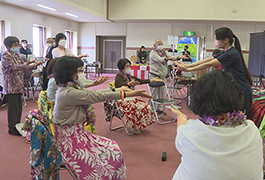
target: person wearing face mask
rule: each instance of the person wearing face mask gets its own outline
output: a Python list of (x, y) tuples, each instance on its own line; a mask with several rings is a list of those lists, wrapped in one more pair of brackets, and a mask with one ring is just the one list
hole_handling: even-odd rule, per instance
[(52, 51), (55, 47), (55, 45), (53, 43), (53, 39), (51, 38), (47, 38), (46, 43), (46, 54), (45, 58), (49, 60), (44, 64), (43, 65), (43, 87), (42, 85), (43, 90), (46, 90), (47, 88), (48, 83), (48, 79), (47, 76), (48, 76), (46, 72), (47, 72), (47, 68), (49, 64), (51, 59), (52, 59)]
[[(223, 49), (223, 51), (211, 57), (186, 65), (183, 63), (175, 63), (177, 69), (188, 72), (191, 71), (196, 71), (211, 67), (214, 67), (220, 65), (224, 66), (224, 71), (230, 72), (233, 76), (240, 86), (240, 91), (244, 92), (244, 102), (240, 110), (242, 110), (248, 117), (252, 104), (252, 88), (251, 90), (252, 81), (251, 76), (245, 63), (242, 53), (240, 42), (237, 36), (233, 33), (231, 29), (227, 27), (221, 27), (214, 31), (215, 36), (215, 40), (214, 44), (217, 49)], [(234, 42), (234, 47), (232, 46)]]
[[(66, 45), (66, 39), (67, 39), (65, 35), (63, 33), (59, 33), (55, 36), (55, 40), (56, 44), (58, 47), (57, 47), (52, 50), (52, 58), (55, 59), (53, 58), (58, 58), (64, 56), (75, 56), (70, 49), (69, 49), (65, 47)], [(88, 57), (88, 55), (86, 54), (84, 55), (80, 55), (77, 57), (81, 58), (84, 57)]]
[[(155, 116), (153, 111), (150, 105), (147, 103), (139, 99), (135, 98), (136, 99), (130, 99), (122, 101), (118, 101), (118, 106), (121, 110), (125, 117), (126, 123), (127, 126), (129, 130), (136, 134), (140, 134), (143, 129), (155, 122)], [(136, 77), (131, 75), (131, 63), (128, 59), (124, 58), (125, 59), (120, 59), (117, 64), (119, 71), (115, 78), (115, 87), (118, 88), (125, 86), (133, 90), (134, 90), (135, 86), (140, 84), (144, 84), (152, 82), (159, 82), (164, 81), (156, 77), (152, 79), (140, 79)], [(111, 109), (108, 109), (108, 105), (104, 105), (105, 118), (108, 122), (110, 119), (109, 114), (110, 116)], [(105, 103), (109, 103), (111, 102), (107, 102)]]
[[(49, 77), (48, 84), (47, 93), (48, 101), (53, 102), (54, 104), (55, 100), (55, 95), (57, 90), (59, 86), (57, 85), (55, 80), (53, 76), (53, 68), (58, 59), (60, 59), (61, 58), (56, 58), (51, 60), (47, 68), (47, 72), (46, 72)], [(107, 76), (101, 76), (95, 80), (91, 82), (87, 82), (87, 80), (85, 77), (84, 71), (83, 73), (78, 73), (78, 79), (75, 81), (81, 86), (79, 87), (86, 88), (96, 86), (101, 84), (107, 81), (110, 78)]]
[(22, 47), (18, 49), (20, 50), (17, 52), (20, 54), (22, 54), (26, 55), (26, 59), (28, 56), (28, 54), (32, 54), (32, 53), (31, 49), (27, 47), (27, 45), (28, 41), (24, 39), (20, 41), (22, 42), (21, 43)]
[(55, 63), (53, 72), (56, 83), (60, 86), (56, 93), (56, 99), (53, 114), (53, 121), (55, 137), (55, 144), (58, 149), (73, 172), (77, 175), (79, 179), (106, 179), (119, 180), (126, 179), (126, 167), (124, 161), (123, 155), (118, 145), (115, 141), (92, 133), (84, 129), (84, 123), (87, 122), (91, 124), (95, 123), (92, 104), (109, 100), (114, 100), (123, 99), (126, 97), (143, 96), (141, 97), (151, 98), (153, 97), (145, 93), (145, 90), (141, 90), (133, 91), (125, 87), (117, 88), (113, 91), (109, 89), (99, 90), (83, 89), (79, 87), (78, 79), (83, 72), (84, 63), (80, 58), (74, 57), (64, 56)]
[(3, 94), (5, 94), (7, 98), (8, 108), (7, 115), (8, 113), (8, 129), (9, 127), (8, 133), (12, 135), (20, 135), (20, 134), (15, 127), (16, 124), (20, 123), (22, 112), (22, 99), (21, 97), (24, 92), (24, 76), (23, 71), (27, 71), (35, 69), (43, 62), (37, 62), (39, 63), (32, 64), (36, 60), (24, 62), (22, 58), (18, 55), (19, 45), (19, 41), (17, 37), (13, 36), (9, 36), (4, 39), (4, 44), (7, 49), (1, 57), (2, 61), (3, 83)]
[[(156, 39), (154, 45), (154, 49), (150, 51), (149, 57), (150, 77), (150, 79), (157, 77), (158, 77), (166, 82), (166, 78), (169, 72), (169, 68), (167, 64), (168, 59), (169, 60), (176, 61), (174, 60), (179, 60), (179, 57), (175, 56), (171, 56), (168, 52), (164, 50), (163, 43), (164, 42), (160, 39)], [(164, 89), (163, 87), (155, 88), (150, 87), (151, 94), (157, 99), (160, 99), (164, 97)], [(162, 105), (157, 105), (157, 109), (156, 110), (158, 115), (166, 115), (162, 108)]]

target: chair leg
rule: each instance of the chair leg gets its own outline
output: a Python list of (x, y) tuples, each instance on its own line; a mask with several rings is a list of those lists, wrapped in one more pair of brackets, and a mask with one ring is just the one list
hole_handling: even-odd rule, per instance
[(64, 164), (67, 170), (74, 180), (78, 180), (78, 178), (76, 176), (71, 170), (67, 163), (65, 162), (64, 157), (62, 157), (62, 161)]
[[(124, 121), (120, 111), (117, 107), (117, 103), (115, 102), (112, 107), (111, 113), (111, 117), (109, 129), (112, 131), (117, 130), (115, 129), (119, 129), (123, 127), (124, 127), (125, 131), (128, 135), (132, 135), (135, 133), (130, 133), (127, 126), (126, 125)], [(120, 120), (122, 121), (122, 125), (112, 128), (112, 119), (113, 121), (115, 107), (116, 107), (119, 115)]]
[[(155, 104), (159, 104), (157, 103), (155, 103), (153, 99), (148, 100), (151, 102), (151, 106), (153, 109), (156, 119), (156, 121), (160, 124), (164, 124), (171, 123), (176, 121), (176, 118), (174, 114), (174, 118), (173, 120), (161, 122), (159, 119), (159, 118), (163, 116), (158, 116), (156, 110)], [(165, 89), (166, 95), (170, 101), (170, 96), (168, 92), (168, 90), (166, 86), (167, 86), (165, 82)], [(149, 93), (151, 92), (150, 89), (149, 85), (147, 84), (148, 89)], [(171, 104), (173, 103), (168, 103)]]
[(161, 122), (159, 119), (159, 118), (163, 116), (161, 115), (162, 116), (158, 116), (156, 110), (155, 111), (156, 107), (155, 109), (155, 104), (153, 100), (152, 99), (150, 100), (152, 105), (151, 105), (154, 111), (154, 112), (156, 119), (157, 122), (162, 125), (163, 124), (171, 123), (176, 121), (176, 118), (174, 114), (174, 119), (173, 120)]

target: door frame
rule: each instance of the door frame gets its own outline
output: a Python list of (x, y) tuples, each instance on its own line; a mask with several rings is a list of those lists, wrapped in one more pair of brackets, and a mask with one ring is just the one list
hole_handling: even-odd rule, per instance
[[(96, 51), (95, 53), (97, 61), (99, 61), (103, 66), (103, 61), (105, 61), (105, 59), (103, 55), (103, 53), (105, 50), (105, 48), (103, 52), (103, 46), (104, 40), (109, 40), (113, 41), (116, 40), (120, 40), (122, 41), (122, 45), (121, 58), (125, 58), (126, 56), (126, 36), (122, 35), (113, 36), (109, 35), (109, 36), (100, 35), (96, 35)], [(106, 69), (111, 69), (109, 68), (105, 69), (105, 71), (102, 67), (102, 72), (105, 73), (116, 73), (117, 71), (113, 69), (115, 71), (109, 70)]]
[(103, 65), (102, 63), (103, 67), (103, 70), (117, 70), (119, 69), (115, 66), (117, 68), (105, 68), (105, 58), (106, 60), (105, 55), (105, 46), (106, 46), (105, 42), (109, 41), (107, 42), (121, 42), (121, 57), (123, 57), (123, 40), (115, 40), (107, 39), (103, 39)]

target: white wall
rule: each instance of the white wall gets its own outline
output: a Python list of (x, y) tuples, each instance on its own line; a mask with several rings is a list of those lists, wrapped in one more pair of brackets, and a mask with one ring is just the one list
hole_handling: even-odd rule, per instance
[(11, 24), (11, 35), (18, 37), (20, 40), (23, 39), (27, 39), (30, 45), (33, 42), (32, 37), (32, 28), (33, 24), (37, 24), (43, 26), (51, 27), (51, 35), (54, 37), (57, 33), (62, 32), (64, 33), (65, 29), (67, 29), (78, 32), (79, 28), (79, 23), (73, 21), (67, 20), (53, 16), (48, 15), (29, 10), (6, 4), (0, 2), (0, 19), (6, 20), (10, 20)]
[[(136, 51), (140, 48), (141, 45), (145, 45), (148, 48), (152, 48), (155, 38), (161, 38), (164, 42), (164, 47), (171, 47), (167, 43), (167, 35), (173, 34), (174, 35), (182, 35), (184, 31), (195, 31), (197, 36), (206, 36), (206, 46), (209, 51), (215, 49), (214, 44), (214, 38), (211, 34), (211, 27), (213, 28), (213, 32), (217, 28), (225, 26), (230, 27), (233, 31), (235, 35), (237, 35), (240, 41), (242, 49), (244, 52), (245, 61), (248, 62), (249, 38), (249, 33), (260, 32), (264, 31), (265, 27), (265, 22), (245, 22), (203, 21), (176, 21), (171, 23), (104, 23), (80, 23), (80, 29), (79, 33), (80, 35), (79, 46), (82, 52), (84, 52), (83, 46), (95, 47), (96, 43), (94, 38), (98, 35), (105, 36), (126, 36), (126, 57), (129, 58), (133, 55), (136, 55)], [(96, 57), (96, 53), (95, 49), (90, 49), (89, 53), (92, 59)]]

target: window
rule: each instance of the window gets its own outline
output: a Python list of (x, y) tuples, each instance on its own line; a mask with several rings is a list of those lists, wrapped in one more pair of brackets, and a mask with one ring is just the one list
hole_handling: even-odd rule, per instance
[(77, 32), (72, 31), (68, 30), (65, 30), (65, 34), (67, 39), (66, 47), (72, 51), (74, 55), (77, 55)]
[(5, 21), (1, 20), (0, 21), (0, 55), (3, 51), (4, 52), (5, 49), (3, 41), (4, 41), (5, 35)]
[(36, 57), (42, 57), (44, 56), (46, 40), (46, 27), (44, 27), (37, 25), (33, 25), (33, 53), (35, 56)]

